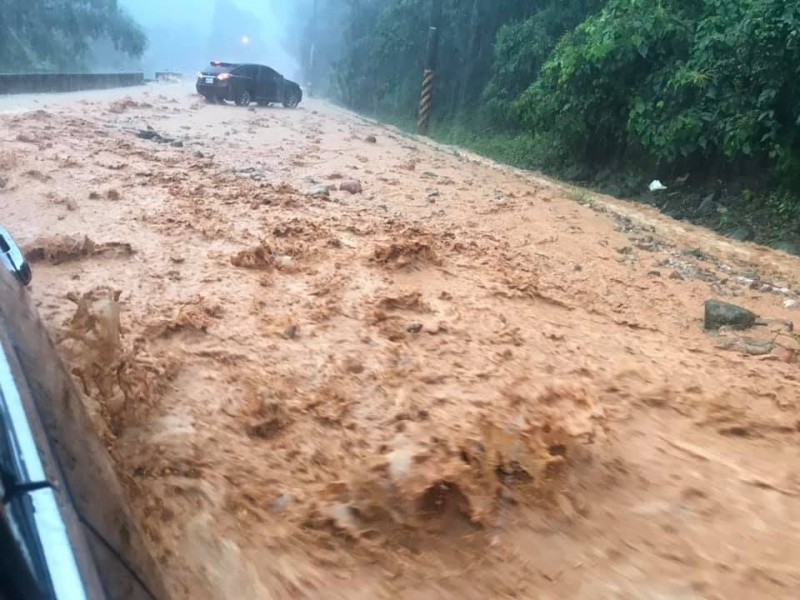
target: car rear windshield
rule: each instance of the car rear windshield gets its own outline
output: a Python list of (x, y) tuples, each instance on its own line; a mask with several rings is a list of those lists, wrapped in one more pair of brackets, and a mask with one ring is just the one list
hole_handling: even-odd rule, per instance
[(230, 72), (232, 69), (232, 67), (210, 66), (205, 68), (202, 72), (205, 74), (214, 75)]

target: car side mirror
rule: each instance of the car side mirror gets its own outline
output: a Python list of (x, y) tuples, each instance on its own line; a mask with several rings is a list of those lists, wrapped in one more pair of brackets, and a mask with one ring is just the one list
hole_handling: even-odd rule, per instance
[(0, 225), (0, 263), (6, 268), (25, 286), (29, 285), (32, 279), (32, 273), (29, 265), (17, 243), (8, 231)]

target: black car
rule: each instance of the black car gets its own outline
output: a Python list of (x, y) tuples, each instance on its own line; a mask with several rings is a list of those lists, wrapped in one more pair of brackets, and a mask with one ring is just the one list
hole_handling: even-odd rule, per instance
[(19, 249), (7, 231), (0, 226), (0, 600), (118, 600), (150, 600), (168, 597), (156, 565), (144, 546), (143, 537), (128, 510), (108, 453), (94, 431), (82, 400), (45, 329), (26, 288), (31, 279), (31, 271)]
[(210, 102), (234, 101), (238, 106), (247, 106), (254, 102), (264, 106), (273, 103), (280, 103), (289, 108), (295, 108), (302, 100), (302, 90), (298, 84), (285, 78), (279, 73), (267, 66), (255, 64), (238, 64), (213, 61), (208, 68), (197, 74), (196, 90)]

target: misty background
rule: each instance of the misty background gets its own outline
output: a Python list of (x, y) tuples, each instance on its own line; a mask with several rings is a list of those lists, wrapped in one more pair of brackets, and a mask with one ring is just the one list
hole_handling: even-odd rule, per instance
[(173, 70), (192, 74), (213, 59), (235, 62), (255, 62), (268, 64), (290, 78), (300, 78), (302, 51), (299, 32), (303, 30), (303, 16), (311, 2), (289, 2), (279, 0), (120, 0), (120, 4), (144, 30), (148, 40), (147, 48), (140, 61), (141, 67), (150, 77), (157, 70)]

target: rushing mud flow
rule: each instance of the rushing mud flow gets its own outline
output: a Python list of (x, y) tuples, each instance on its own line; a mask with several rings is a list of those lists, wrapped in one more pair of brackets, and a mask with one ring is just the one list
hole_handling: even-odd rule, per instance
[[(34, 266), (33, 294), (86, 403), (175, 598), (795, 598), (800, 587), (800, 389), (795, 331), (799, 260), (760, 248), (730, 242), (634, 206), (561, 188), (548, 180), (400, 135), (313, 100), (298, 110), (207, 105), (181, 88), (163, 87), (112, 100), (88, 101), (4, 117), (0, 167), (2, 219), (23, 245)], [(704, 331), (701, 322), (708, 298), (746, 306), (762, 318), (752, 331)]]

